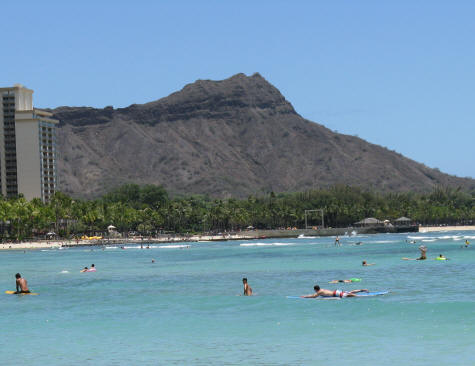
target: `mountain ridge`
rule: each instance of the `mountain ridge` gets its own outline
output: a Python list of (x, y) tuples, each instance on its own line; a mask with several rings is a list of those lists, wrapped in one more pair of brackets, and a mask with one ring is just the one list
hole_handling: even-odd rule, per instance
[(174, 193), (197, 193), (220, 197), (239, 197), (271, 191), (279, 192), (296, 191), (339, 184), (343, 184), (384, 191), (428, 191), (436, 186), (461, 187), (466, 190), (475, 189), (475, 179), (461, 178), (442, 173), (382, 147), (353, 136), (335, 133), (322, 125), (302, 118), (279, 91), (259, 74), (249, 76), (238, 74), (221, 81), (199, 80), (166, 97), (144, 104), (132, 104), (125, 108), (59, 107), (51, 111), (60, 122), (58, 130), (60, 190), (74, 196), (95, 197), (121, 184), (132, 182), (140, 184), (161, 184)]

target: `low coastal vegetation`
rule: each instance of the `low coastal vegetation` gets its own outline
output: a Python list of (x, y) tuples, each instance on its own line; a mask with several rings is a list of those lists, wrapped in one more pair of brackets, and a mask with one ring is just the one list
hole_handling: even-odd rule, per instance
[[(473, 224), (475, 220), (475, 194), (447, 188), (437, 188), (428, 194), (406, 193), (380, 193), (364, 191), (356, 187), (340, 186), (295, 193), (270, 193), (260, 196), (250, 196), (246, 199), (215, 199), (205, 196), (170, 197), (162, 186), (126, 184), (95, 200), (78, 200), (57, 192), (51, 202), (44, 204), (39, 198), (28, 201), (23, 198), (0, 200), (0, 215), (1, 235), (3, 240), (22, 240), (30, 238), (44, 237), (48, 234), (63, 237), (77, 237), (84, 234), (107, 233), (108, 226), (113, 225), (118, 232), (127, 235), (132, 232), (144, 235), (154, 235), (158, 233), (171, 233), (220, 232), (242, 230), (250, 227), (260, 229), (301, 228), (305, 226), (305, 210), (324, 209), (325, 227), (348, 227), (366, 217), (393, 220), (402, 216), (410, 217), (414, 223), (425, 225), (458, 224)], [(309, 226), (320, 226), (320, 213), (308, 217)]]

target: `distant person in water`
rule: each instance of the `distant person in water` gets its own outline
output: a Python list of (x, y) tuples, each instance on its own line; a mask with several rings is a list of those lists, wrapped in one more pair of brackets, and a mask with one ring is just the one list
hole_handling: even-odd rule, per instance
[(346, 283), (361, 282), (361, 279), (357, 278), (350, 278), (352, 279), (338, 280), (334, 280), (329, 282), (330, 284), (339, 283)]
[(80, 271), (81, 272), (87, 272), (88, 271), (88, 267), (83, 267), (85, 268)]
[(152, 259), (152, 263), (155, 263), (155, 259)]
[(337, 236), (335, 240), (334, 246), (335, 245), (336, 246), (340, 246), (341, 245), (339, 236)]
[(362, 262), (362, 266), (371, 266), (376, 264), (374, 263), (367, 263), (364, 259)]
[(425, 260), (427, 259), (426, 255), (427, 249), (428, 248), (423, 245), (419, 246), (419, 249), (421, 253), (421, 256), (416, 260)]
[(465, 240), (465, 247), (468, 247), (470, 243), (468, 240)]
[(317, 285), (315, 285), (314, 288), (315, 293), (308, 295), (300, 296), (303, 298), (329, 297), (337, 297), (341, 298), (346, 297), (353, 297), (357, 296), (356, 294), (360, 292), (368, 292), (368, 290), (366, 289), (361, 289), (349, 291), (336, 290), (332, 290), (322, 289)]
[(244, 288), (244, 296), (251, 296), (252, 294), (252, 289), (248, 284), (247, 278), (243, 278), (242, 280)]
[(96, 265), (92, 264), (90, 269), (87, 270), (87, 272), (95, 272), (96, 270), (95, 266)]
[(419, 251), (420, 249), (421, 254), (419, 258), (407, 258), (405, 257), (401, 259), (405, 260), (426, 260), (427, 258), (426, 254), (427, 250), (427, 247), (423, 246), (425, 245), (420, 245), (422, 246), (419, 246)]
[(21, 277), (20, 273), (18, 273), (15, 275), (16, 281), (16, 294), (25, 293), (30, 293), (30, 291), (28, 287), (27, 280)]

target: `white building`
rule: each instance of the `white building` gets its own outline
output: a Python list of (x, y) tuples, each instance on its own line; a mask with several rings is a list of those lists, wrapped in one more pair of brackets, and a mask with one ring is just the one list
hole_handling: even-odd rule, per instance
[(12, 87), (0, 88), (0, 180), (1, 192), (4, 197), (15, 197), (19, 194), (23, 194), (26, 199), (40, 198), (45, 202), (49, 201), (57, 188), (56, 145), (56, 126), (59, 121), (51, 118), (51, 113), (33, 108), (32, 96), (34, 91), (17, 84)]

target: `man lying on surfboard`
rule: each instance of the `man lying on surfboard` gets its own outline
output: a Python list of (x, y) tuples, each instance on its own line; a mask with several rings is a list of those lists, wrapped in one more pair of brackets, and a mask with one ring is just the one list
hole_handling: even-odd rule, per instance
[(361, 289), (349, 291), (321, 289), (318, 285), (314, 286), (315, 293), (313, 294), (301, 296), (303, 298), (315, 298), (320, 296), (321, 297), (341, 297), (339, 298), (348, 297), (353, 297), (357, 296), (356, 293), (363, 292), (368, 292), (368, 290), (366, 289)]
[(16, 290), (15, 294), (26, 293), (30, 293), (30, 291), (28, 288), (27, 282), (26, 279), (22, 278), (19, 272), (15, 275), (16, 279)]

